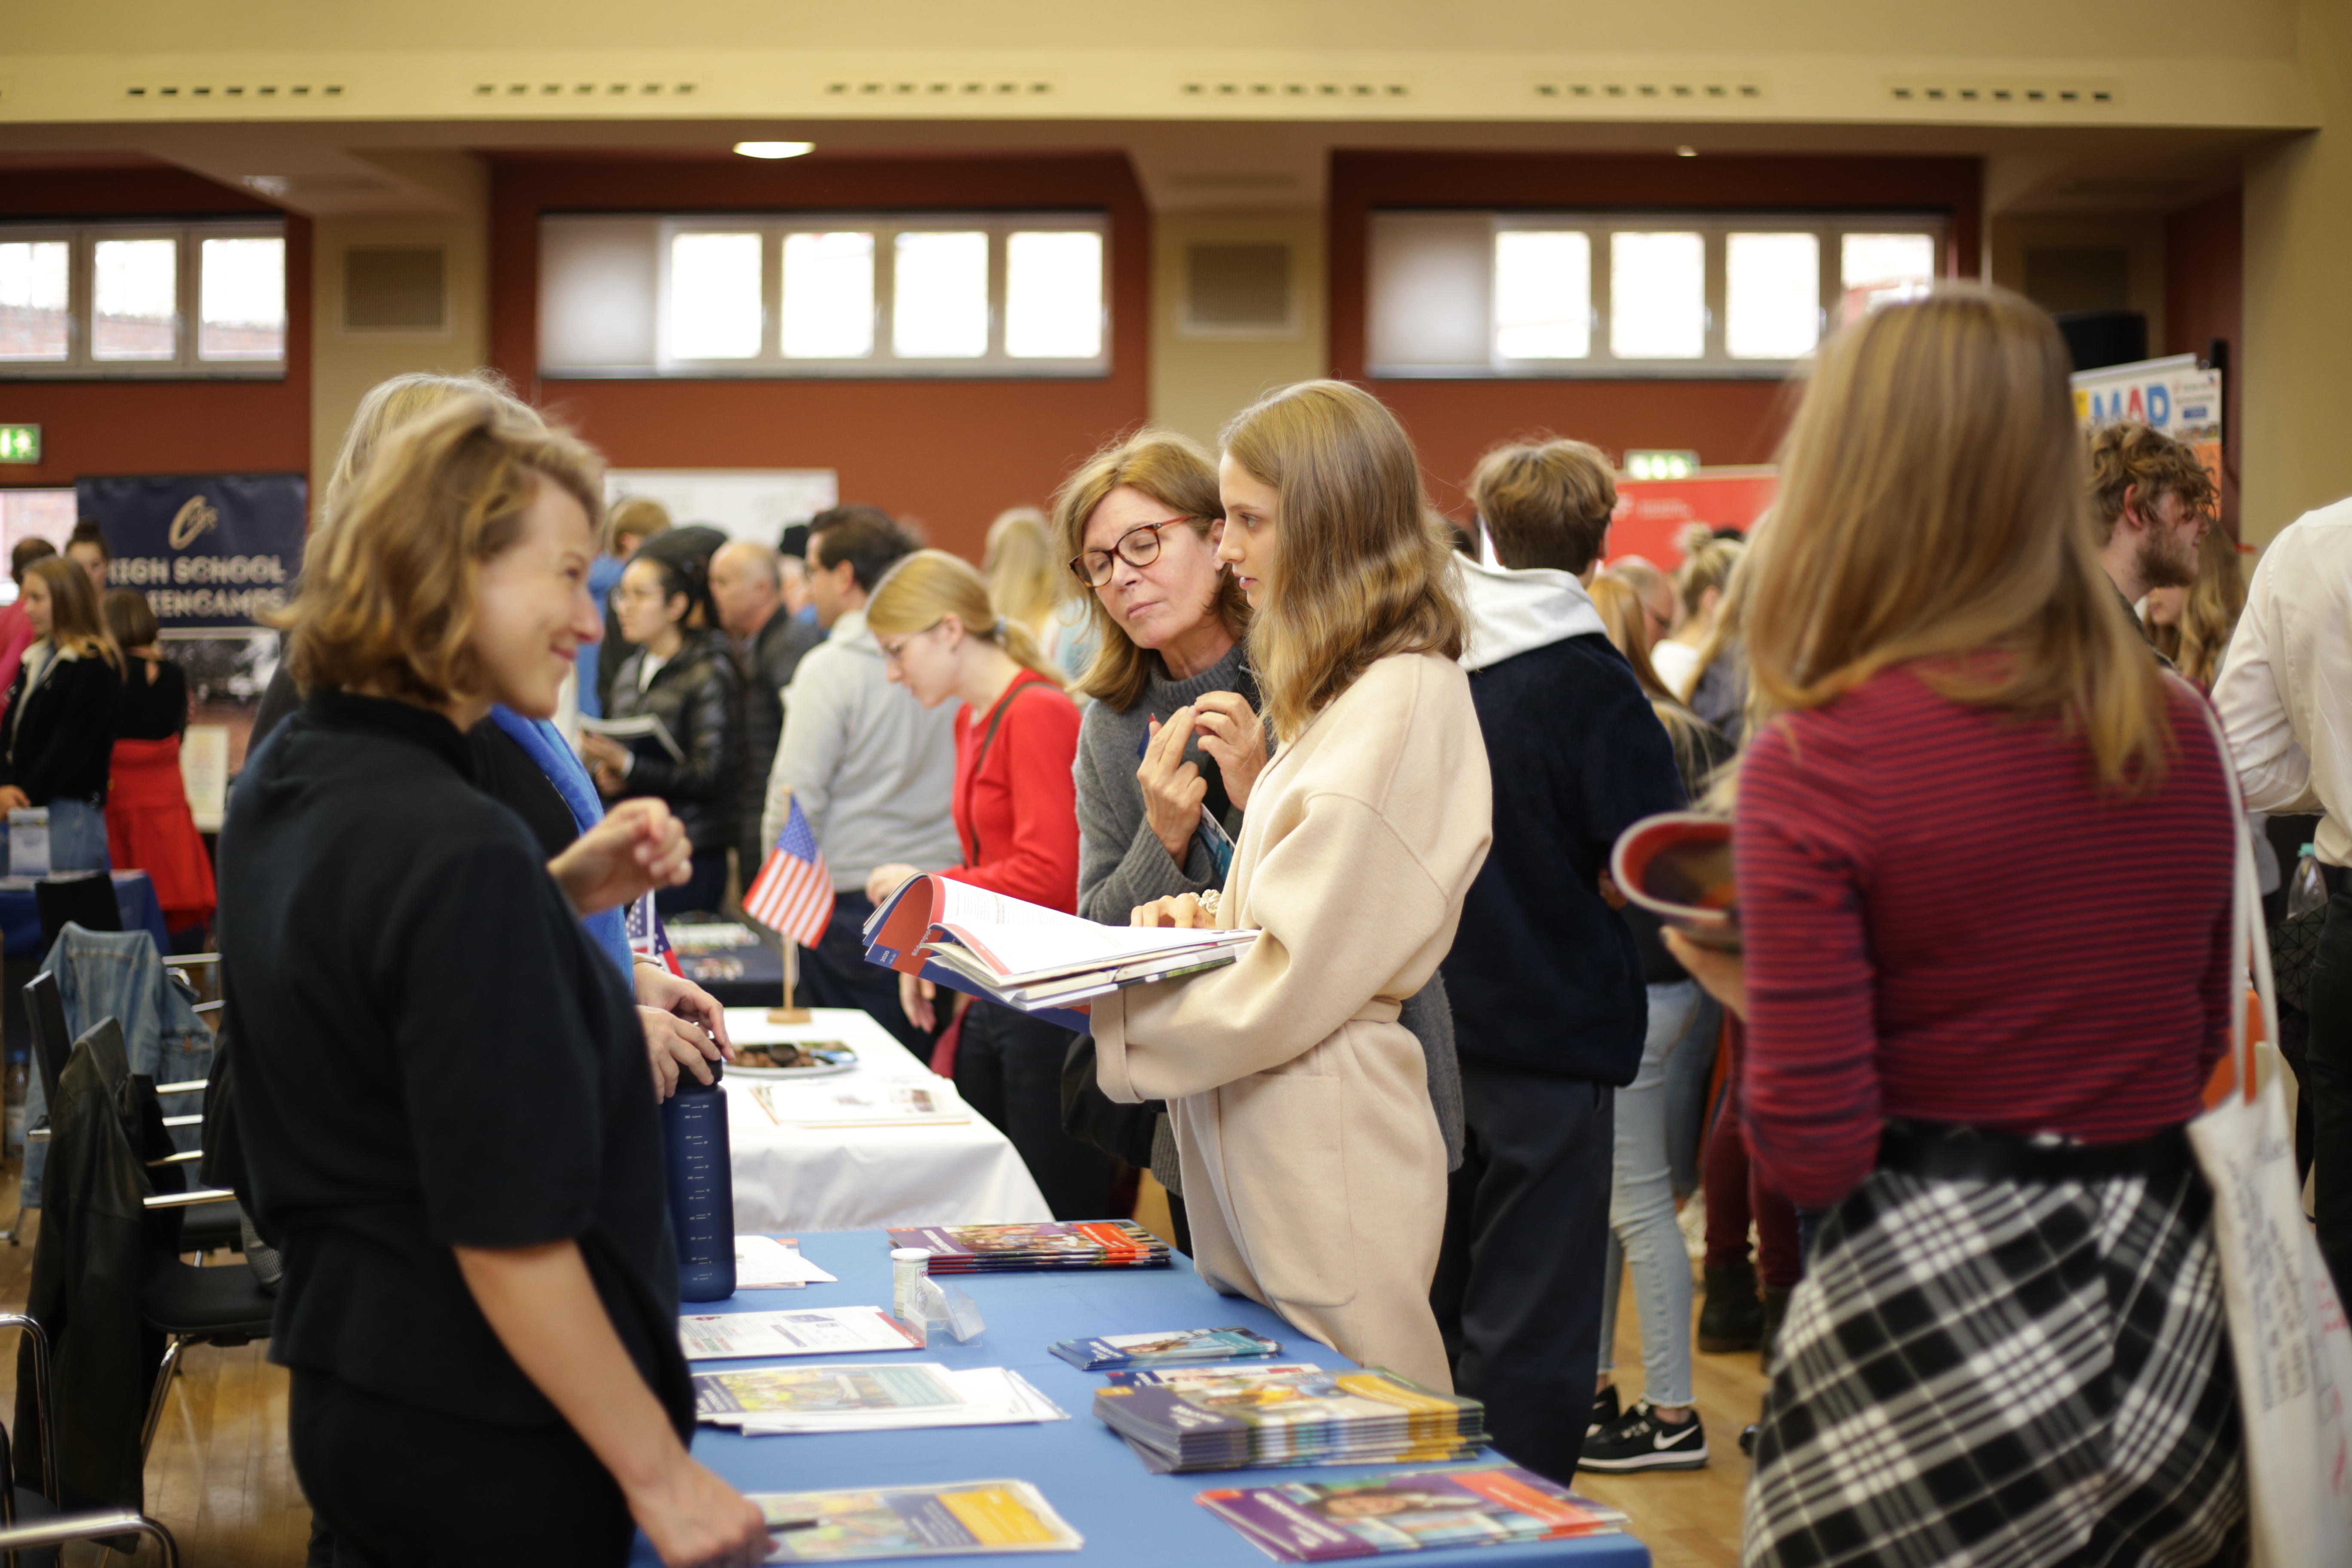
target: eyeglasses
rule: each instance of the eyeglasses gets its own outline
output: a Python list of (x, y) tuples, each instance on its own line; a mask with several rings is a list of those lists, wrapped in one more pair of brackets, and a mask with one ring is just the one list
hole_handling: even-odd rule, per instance
[(904, 649), (916, 638), (937, 629), (943, 620), (901, 638), (896, 644), (885, 643), (877, 637), (877, 642), (887, 663), (902, 663)]
[(1160, 531), (1167, 528), (1205, 520), (1192, 516), (1181, 516), (1129, 530), (1117, 540), (1111, 549), (1086, 551), (1067, 563), (1069, 569), (1087, 588), (1098, 587), (1109, 582), (1115, 571), (1113, 557), (1137, 567), (1148, 566), (1156, 560), (1161, 550)]

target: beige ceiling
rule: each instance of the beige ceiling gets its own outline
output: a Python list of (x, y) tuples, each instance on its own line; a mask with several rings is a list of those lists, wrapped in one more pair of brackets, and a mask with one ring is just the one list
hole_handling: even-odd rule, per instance
[(824, 154), (1083, 148), (1128, 153), (1157, 208), (1217, 210), (1315, 207), (1336, 147), (1657, 151), (1961, 153), (1986, 155), (1994, 212), (2157, 212), (2232, 183), (2248, 147), (2315, 126), (2313, 73), (2343, 73), (2348, 62), (2305, 58), (2314, 8), (2348, 0), (1976, 0), (1965, 6), (1854, 0), (1194, 0), (1189, 4), (1053, 0), (1013, 6), (925, 0), (867, 7), (768, 0), (679, 0), (656, 7), (604, 0), (409, 0), (394, 6), (322, 0), (50, 0), (16, 8), (0, 58), (0, 158), (146, 154), (258, 190), (295, 210), (321, 215), (435, 211), (478, 199), (478, 153), (562, 149), (718, 155), (742, 138), (811, 139)]

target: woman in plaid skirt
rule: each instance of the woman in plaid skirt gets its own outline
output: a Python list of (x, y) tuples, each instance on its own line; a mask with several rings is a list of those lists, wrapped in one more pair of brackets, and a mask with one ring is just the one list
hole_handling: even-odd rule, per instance
[(1748, 1026), (1742, 1091), (1751, 1155), (1800, 1207), (1828, 1209), (1779, 1341), (1746, 1510), (1748, 1564), (2189, 1564), (2244, 1560), (2245, 1478), (2207, 1191), (2182, 1133), (2230, 1034), (2233, 838), (2224, 767), (2191, 691), (2162, 676), (2092, 552), (2065, 348), (2046, 315), (2000, 289), (1953, 285), (1874, 312), (1826, 345), (1785, 446), (1779, 502), (1751, 560), (1752, 743), (1739, 774), (1735, 854), (1744, 957), (1676, 950)]

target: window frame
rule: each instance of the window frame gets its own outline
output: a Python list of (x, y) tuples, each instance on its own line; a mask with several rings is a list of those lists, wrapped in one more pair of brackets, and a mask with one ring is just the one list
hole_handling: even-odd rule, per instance
[[(1103, 379), (1113, 374), (1114, 263), (1112, 218), (1107, 208), (1058, 211), (754, 213), (542, 214), (541, 226), (574, 219), (607, 224), (640, 218), (653, 226), (655, 344), (653, 363), (646, 365), (585, 366), (540, 363), (538, 373), (544, 379), (974, 380)], [(1015, 357), (1005, 352), (1008, 240), (1016, 232), (1086, 232), (1099, 235), (1101, 246), (1101, 352), (1089, 358)], [(900, 358), (894, 341), (897, 237), (901, 233), (982, 232), (988, 236), (987, 348), (981, 356)], [(873, 350), (862, 358), (782, 355), (783, 238), (793, 233), (862, 232), (874, 237)], [(682, 234), (757, 234), (761, 237), (760, 351), (749, 358), (694, 358), (673, 353), (670, 344), (672, 240)], [(550, 282), (544, 269), (538, 281), (543, 298)]]
[[(1629, 380), (1640, 379), (1781, 380), (1811, 358), (1732, 358), (1727, 349), (1728, 237), (1733, 234), (1810, 233), (1818, 242), (1820, 342), (1836, 329), (1843, 302), (1842, 241), (1845, 234), (1927, 234), (1934, 242), (1935, 277), (1944, 277), (1949, 261), (1950, 216), (1934, 211), (1836, 212), (1601, 209), (1497, 210), (1480, 215), (1436, 208), (1396, 206), (1373, 209), (1366, 237), (1366, 375), (1380, 379)], [(1486, 358), (1483, 363), (1387, 363), (1370, 355), (1377, 339), (1381, 289), (1378, 227), (1383, 218), (1479, 217), (1488, 219)], [(1494, 236), (1510, 232), (1584, 232), (1590, 245), (1590, 350), (1580, 359), (1509, 357), (1498, 353)], [(1697, 233), (1704, 247), (1704, 350), (1697, 358), (1620, 358), (1613, 350), (1611, 318), (1613, 236), (1620, 233)]]
[[(218, 238), (275, 238), (286, 247), (288, 224), (282, 219), (242, 218), (235, 219), (110, 220), (100, 222), (0, 221), (0, 243), (68, 242), (68, 354), (62, 361), (0, 360), (0, 382), (50, 380), (285, 380), (289, 364), (284, 349), (276, 359), (203, 360), (198, 355), (203, 241)], [(99, 241), (170, 237), (175, 245), (173, 355), (168, 359), (100, 359), (95, 356), (95, 249)], [(294, 326), (290, 265), (285, 281), (285, 331), (289, 346)]]

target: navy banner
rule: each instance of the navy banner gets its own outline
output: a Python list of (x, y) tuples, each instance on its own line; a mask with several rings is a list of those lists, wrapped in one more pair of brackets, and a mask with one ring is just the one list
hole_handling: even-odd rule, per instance
[(255, 627), (261, 614), (282, 606), (292, 594), (304, 544), (308, 484), (300, 474), (81, 479), (76, 484), (79, 515), (99, 521), (113, 553), (108, 585), (142, 590), (165, 633)]

